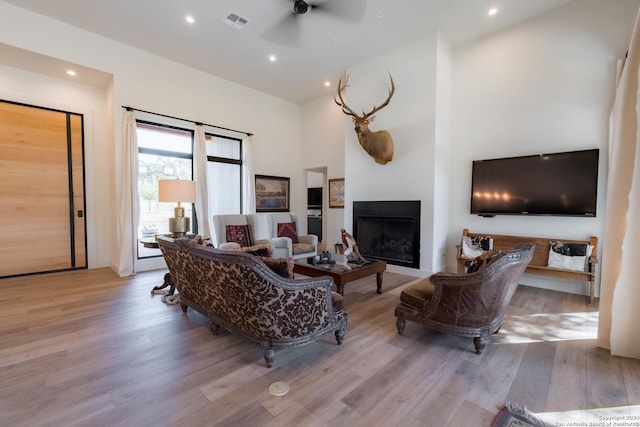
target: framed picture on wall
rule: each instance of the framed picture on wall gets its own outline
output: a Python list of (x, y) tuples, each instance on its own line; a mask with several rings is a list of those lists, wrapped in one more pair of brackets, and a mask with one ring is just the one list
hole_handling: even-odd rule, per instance
[(344, 208), (344, 177), (339, 179), (329, 179), (329, 208)]
[(288, 212), (290, 209), (290, 178), (286, 177), (280, 177), (260, 175), (255, 175), (256, 212)]

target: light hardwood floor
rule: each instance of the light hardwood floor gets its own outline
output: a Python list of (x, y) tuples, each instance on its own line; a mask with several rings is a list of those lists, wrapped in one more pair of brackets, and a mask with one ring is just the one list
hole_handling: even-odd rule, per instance
[[(410, 322), (403, 336), (397, 335), (393, 313), (401, 289), (415, 279), (394, 273), (385, 273), (383, 295), (375, 294), (375, 277), (347, 284), (345, 294), (349, 323), (344, 343), (338, 347), (332, 334), (305, 347), (277, 351), (273, 368), (266, 369), (260, 348), (226, 332), (212, 337), (206, 320), (193, 310), (184, 315), (178, 305), (164, 305), (159, 295), (150, 295), (151, 287), (162, 282), (163, 271), (140, 273), (132, 278), (118, 278), (107, 268), (0, 280), (0, 426), (402, 426), (488, 426), (506, 400), (522, 405), (556, 423), (595, 419), (603, 413), (640, 415), (640, 373), (640, 361), (609, 356), (608, 351), (595, 347), (596, 309), (587, 305), (586, 297), (521, 286), (514, 297), (501, 332), (492, 338), (481, 356), (474, 353), (472, 340), (434, 332)], [(291, 391), (283, 397), (270, 396), (268, 386), (275, 381), (287, 381)]]

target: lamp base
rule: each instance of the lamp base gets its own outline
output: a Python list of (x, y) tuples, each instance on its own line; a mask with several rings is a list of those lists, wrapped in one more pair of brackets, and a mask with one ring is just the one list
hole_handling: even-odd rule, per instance
[(173, 218), (169, 218), (169, 231), (173, 234), (175, 238), (184, 237), (190, 230), (190, 218), (186, 217), (175, 217)]

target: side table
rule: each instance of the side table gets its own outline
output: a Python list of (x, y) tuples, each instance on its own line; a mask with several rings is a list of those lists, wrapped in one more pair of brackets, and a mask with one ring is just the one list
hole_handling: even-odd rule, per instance
[[(174, 284), (170, 273), (166, 273), (164, 276), (163, 283), (162, 285), (156, 286), (152, 289), (151, 293), (153, 294), (157, 291), (162, 290), (168, 287), (167, 295), (173, 295), (175, 292), (175, 284)], [(139, 241), (144, 247), (149, 248), (158, 249), (159, 245), (156, 240), (155, 235), (154, 237), (144, 238)]]

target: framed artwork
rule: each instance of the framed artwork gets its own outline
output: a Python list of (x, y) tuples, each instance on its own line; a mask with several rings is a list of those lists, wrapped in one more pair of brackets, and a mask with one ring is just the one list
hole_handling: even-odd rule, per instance
[(286, 177), (280, 177), (260, 175), (255, 175), (256, 212), (288, 212), (290, 209), (290, 178)]
[(329, 179), (329, 208), (344, 208), (344, 177), (339, 179)]

